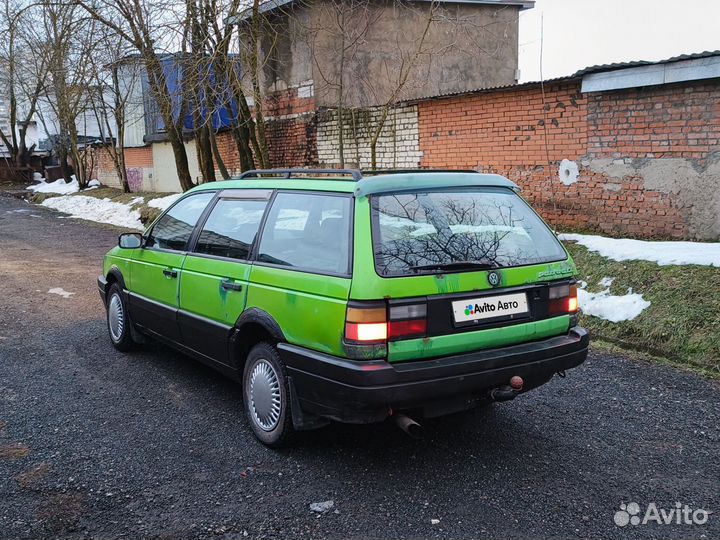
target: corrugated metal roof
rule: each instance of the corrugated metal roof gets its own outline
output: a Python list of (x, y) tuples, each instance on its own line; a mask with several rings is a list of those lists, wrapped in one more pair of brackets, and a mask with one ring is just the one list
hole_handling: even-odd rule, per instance
[(641, 60), (591, 66), (582, 69), (568, 76), (558, 77), (541, 81), (529, 81), (522, 83), (485, 87), (441, 94), (423, 96), (406, 100), (406, 104), (428, 99), (452, 97), (462, 95), (488, 92), (512, 89), (520, 89), (540, 85), (541, 83), (550, 84), (561, 82), (568, 82), (572, 80), (579, 79), (585, 75), (626, 68), (669, 63), (688, 60), (720, 56), (720, 50), (715, 50), (689, 54), (685, 54), (658, 61), (647, 61)]
[(662, 64), (680, 61), (720, 56), (720, 50), (706, 51), (697, 53), (685, 54), (658, 61), (647, 61), (643, 60), (606, 64), (598, 65), (587, 67), (576, 72), (570, 78), (582, 76), (588, 74), (632, 67)]

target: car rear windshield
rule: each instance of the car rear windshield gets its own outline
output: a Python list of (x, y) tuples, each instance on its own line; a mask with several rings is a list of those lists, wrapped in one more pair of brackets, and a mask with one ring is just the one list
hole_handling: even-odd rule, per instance
[(395, 276), (520, 266), (562, 260), (568, 257), (559, 241), (526, 202), (512, 191), (500, 188), (471, 189), (374, 195), (371, 199), (375, 261), (377, 272), (383, 276)]

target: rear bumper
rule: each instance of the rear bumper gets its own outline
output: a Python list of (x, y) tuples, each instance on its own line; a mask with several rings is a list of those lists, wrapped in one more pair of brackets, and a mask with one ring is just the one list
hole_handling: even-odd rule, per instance
[(466, 409), (486, 399), (490, 390), (507, 384), (512, 376), (518, 375), (525, 380), (524, 392), (548, 381), (555, 373), (578, 366), (586, 359), (589, 341), (588, 330), (575, 326), (567, 334), (540, 341), (434, 359), (391, 364), (383, 360), (357, 361), (332, 356), (284, 343), (278, 345), (279, 352), (285, 363), (296, 394), (303, 411), (343, 422), (366, 423), (383, 420), (395, 409), (420, 409), (423, 414), (436, 415)]

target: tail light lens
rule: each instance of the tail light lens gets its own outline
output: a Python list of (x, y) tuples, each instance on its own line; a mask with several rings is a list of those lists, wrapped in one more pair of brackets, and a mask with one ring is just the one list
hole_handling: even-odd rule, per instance
[(353, 302), (347, 306), (344, 341), (345, 349), (349, 356), (362, 359), (375, 358), (386, 354), (387, 341), (423, 337), (427, 335), (427, 304), (421, 303), (387, 306), (386, 302)]
[(392, 340), (405, 339), (417, 337), (424, 337), (427, 332), (427, 306), (423, 303), (418, 304), (398, 305), (390, 307), (389, 314), (390, 314), (388, 326), (388, 340)]
[(577, 289), (577, 285), (573, 284), (568, 284), (551, 287), (549, 291), (549, 315), (573, 314), (578, 312), (579, 308)]
[(345, 340), (352, 343), (367, 344), (371, 344), (385, 342), (388, 336), (387, 313), (385, 303), (381, 304), (369, 304), (362, 306), (348, 306), (346, 315), (345, 336)]

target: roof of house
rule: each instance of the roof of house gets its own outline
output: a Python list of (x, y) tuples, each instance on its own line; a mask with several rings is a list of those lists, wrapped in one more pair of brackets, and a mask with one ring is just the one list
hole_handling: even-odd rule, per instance
[[(516, 6), (523, 10), (533, 8), (536, 0), (414, 0), (421, 2), (439, 1), (444, 3), (489, 5), (504, 6)], [(287, 6), (307, 0), (265, 0), (260, 4), (259, 9), (260, 13), (266, 13), (282, 7)], [(226, 20), (226, 24), (236, 24), (248, 18), (253, 10), (249, 8)]]

